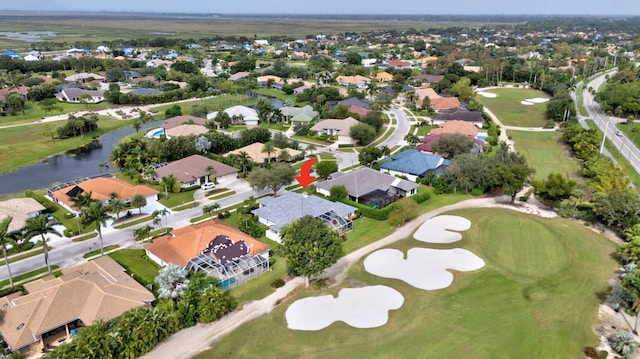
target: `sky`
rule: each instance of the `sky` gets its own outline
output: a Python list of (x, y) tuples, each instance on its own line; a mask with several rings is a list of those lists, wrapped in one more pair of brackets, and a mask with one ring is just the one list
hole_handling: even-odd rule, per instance
[(233, 14), (404, 14), (453, 14), (496, 14), (545, 15), (549, 14), (566, 15), (640, 15), (640, 6), (637, 0), (537, 0), (533, 1), (521, 0), (457, 0), (453, 1), (431, 0), (402, 0), (397, 3), (386, 0), (324, 0), (320, 1), (300, 0), (236, 0), (232, 1), (184, 0), (109, 0), (105, 1), (89, 0), (0, 0), (0, 9), (6, 10), (85, 11), (115, 11), (160, 12), (212, 13)]

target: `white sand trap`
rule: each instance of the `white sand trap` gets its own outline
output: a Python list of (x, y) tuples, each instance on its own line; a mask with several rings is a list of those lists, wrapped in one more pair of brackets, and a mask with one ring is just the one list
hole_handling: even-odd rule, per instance
[(537, 104), (544, 103), (549, 101), (549, 99), (547, 98), (531, 98), (524, 100), (535, 104)]
[(493, 93), (480, 91), (480, 92), (476, 93), (479, 94), (481, 96), (488, 98), (496, 98), (497, 96), (497, 94)]
[(458, 248), (447, 250), (443, 250), (424, 248), (412, 248), (407, 253), (406, 261), (402, 252), (394, 249), (385, 249), (374, 252), (363, 261), (366, 271), (379, 277), (399, 279), (417, 288), (425, 290), (436, 290), (450, 286), (453, 280), (453, 274), (446, 269), (451, 269), (459, 271), (472, 271), (483, 267), (486, 263), (475, 254), (465, 249)]
[(521, 103), (522, 105), (531, 106), (535, 105), (535, 103), (527, 101), (528, 100), (525, 100), (521, 101)]
[(387, 311), (399, 309), (405, 300), (401, 293), (394, 289), (386, 286), (377, 285), (358, 288), (345, 288), (340, 291), (337, 298), (329, 295), (305, 298), (297, 301), (290, 305), (285, 314), (289, 329), (314, 331), (323, 329), (337, 321), (342, 321), (353, 327), (360, 328), (372, 328), (381, 326), (387, 323), (389, 316)]
[(414, 234), (415, 239), (423, 242), (432, 243), (450, 243), (458, 241), (463, 237), (458, 233), (452, 232), (447, 230), (464, 231), (469, 229), (471, 225), (470, 221), (464, 217), (448, 215), (441, 215), (429, 219), (422, 224)]

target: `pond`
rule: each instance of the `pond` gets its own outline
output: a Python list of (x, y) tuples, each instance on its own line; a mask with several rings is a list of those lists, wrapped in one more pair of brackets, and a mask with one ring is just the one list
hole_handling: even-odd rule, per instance
[[(99, 164), (104, 161), (110, 165), (109, 156), (114, 146), (124, 137), (136, 133), (132, 127), (125, 127), (102, 135), (100, 139), (80, 148), (53, 156), (36, 163), (26, 166), (11, 172), (0, 174), (0, 195), (9, 194), (50, 187), (56, 184), (76, 179), (99, 174)], [(142, 129), (162, 125), (162, 120), (143, 125)], [(115, 172), (115, 169), (109, 168), (110, 172)]]

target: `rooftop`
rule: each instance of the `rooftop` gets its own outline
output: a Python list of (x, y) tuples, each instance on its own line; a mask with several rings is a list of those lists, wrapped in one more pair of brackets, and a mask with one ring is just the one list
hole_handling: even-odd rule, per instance
[(332, 174), (329, 180), (323, 181), (316, 183), (316, 187), (327, 190), (336, 185), (345, 185), (350, 196), (358, 198), (376, 190), (381, 190), (385, 191), (393, 186), (401, 189), (405, 191), (409, 191), (418, 187), (415, 183), (385, 174), (367, 167), (362, 167), (346, 173), (339, 172)]

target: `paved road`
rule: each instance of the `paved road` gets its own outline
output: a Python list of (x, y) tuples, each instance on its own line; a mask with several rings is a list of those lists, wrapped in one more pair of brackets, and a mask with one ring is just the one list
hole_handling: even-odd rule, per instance
[[(634, 144), (632, 138), (628, 138), (627, 135), (617, 135), (615, 123), (621, 121), (618, 119), (614, 119), (606, 115), (600, 106), (595, 100), (593, 95), (587, 90), (590, 87), (596, 90), (606, 81), (606, 75), (613, 75), (616, 71), (612, 70), (594, 79), (587, 84), (581, 95), (583, 99), (583, 103), (590, 117), (602, 132), (605, 133), (606, 138), (610, 140), (621, 155), (629, 161), (636, 172), (640, 173), (640, 150)], [(584, 117), (578, 115), (579, 119), (584, 126)]]

